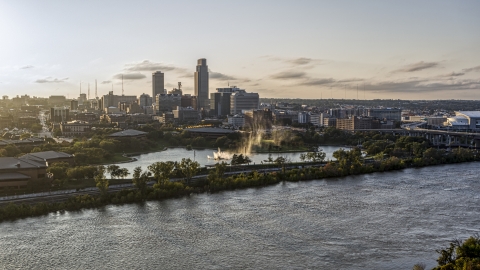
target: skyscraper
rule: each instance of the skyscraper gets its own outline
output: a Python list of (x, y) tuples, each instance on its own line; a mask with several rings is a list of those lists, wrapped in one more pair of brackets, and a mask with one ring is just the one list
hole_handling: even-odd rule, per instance
[(203, 110), (201, 109), (208, 110), (209, 108), (209, 76), (208, 67), (206, 63), (206, 59), (203, 58), (198, 60), (196, 68), (196, 72), (194, 73), (195, 81), (195, 92), (194, 92), (197, 97), (198, 103), (198, 107), (197, 105), (198, 110)]
[(165, 94), (164, 81), (164, 73), (160, 72), (162, 71), (157, 71), (154, 73), (152, 73), (152, 96), (154, 99), (157, 95), (158, 94)]

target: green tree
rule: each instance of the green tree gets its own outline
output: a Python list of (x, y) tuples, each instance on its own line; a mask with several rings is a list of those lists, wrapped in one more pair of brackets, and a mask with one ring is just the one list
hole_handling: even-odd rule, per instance
[(211, 183), (212, 183), (218, 180), (223, 179), (226, 170), (227, 164), (228, 163), (223, 162), (221, 163), (219, 163), (215, 164), (215, 168), (211, 170), (210, 171), (207, 177), (208, 182)]
[(148, 171), (142, 172), (142, 170), (140, 166), (139, 167), (135, 167), (133, 175), (132, 181), (135, 187), (140, 190), (142, 194), (145, 194), (146, 188), (147, 190), (147, 185), (151, 175), (151, 172)]
[(480, 237), (477, 235), (469, 238), (463, 242), (456, 240), (450, 242), (449, 247), (437, 251), (440, 255), (437, 261), (439, 265), (432, 270), (463, 270), (467, 269), (472, 270), (480, 270)]
[(153, 176), (157, 182), (154, 186), (154, 188), (160, 188), (165, 186), (166, 184), (170, 179), (174, 172), (175, 167), (175, 163), (171, 161), (166, 161), (168, 162), (156, 162), (148, 166), (148, 170), (153, 174)]
[(179, 169), (183, 176), (185, 177), (187, 184), (190, 183), (191, 179), (196, 175), (200, 167), (200, 165), (198, 162), (194, 161), (193, 161), (189, 158), (182, 158), (182, 160), (179, 164)]
[(114, 179), (118, 177), (118, 173), (120, 169), (121, 168), (117, 165), (108, 165), (106, 168), (106, 172), (110, 174), (111, 178)]
[(96, 185), (96, 186), (100, 191), (101, 195), (105, 197), (108, 195), (109, 182), (107, 178), (105, 176), (105, 167), (103, 166), (98, 166), (97, 169), (97, 171), (94, 178)]
[(277, 157), (274, 161), (274, 163), (278, 165), (282, 170), (283, 175), (285, 172), (285, 166), (287, 162), (287, 158), (282, 156)]

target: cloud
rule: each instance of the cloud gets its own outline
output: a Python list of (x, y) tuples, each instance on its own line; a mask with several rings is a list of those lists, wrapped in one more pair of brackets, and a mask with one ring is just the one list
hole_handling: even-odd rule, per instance
[(480, 71), (480, 66), (478, 66), (474, 67), (465, 69), (462, 70), (465, 72), (469, 72), (473, 71), (477, 72)]
[(305, 81), (301, 83), (301, 85), (312, 86), (319, 86), (324, 85), (331, 84), (336, 82), (337, 81), (332, 78), (324, 78), (320, 79), (310, 79)]
[(356, 78), (351, 78), (349, 79), (344, 79), (336, 81), (338, 83), (344, 83), (355, 82), (364, 81), (364, 79)]
[(35, 67), (31, 65), (28, 65), (20, 67), (20, 69), (31, 69)]
[(127, 64), (125, 69), (129, 71), (171, 71), (176, 69), (176, 67), (167, 65), (160, 63), (158, 63), (152, 62), (148, 60), (144, 60), (144, 61), (137, 63), (131, 64)]
[(385, 81), (366, 85), (366, 89), (370, 91), (401, 92), (407, 93), (424, 92), (452, 91), (457, 90), (461, 90), (476, 89), (480, 88), (480, 81), (470, 80), (454, 80), (456, 81), (449, 80), (431, 81), (428, 79), (413, 79), (415, 80), (395, 81)]
[(224, 74), (218, 72), (214, 72), (210, 71), (209, 73), (209, 77), (210, 79), (221, 80), (238, 80), (235, 77)]
[(44, 78), (46, 79), (39, 79), (34, 82), (37, 83), (62, 83), (69, 79), (67, 78), (63, 78), (61, 79), (49, 77)]
[(140, 80), (145, 78), (147, 77), (143, 74), (139, 73), (129, 73), (125, 74), (118, 74), (113, 77), (116, 79), (122, 80), (122, 75), (124, 80)]
[(316, 64), (323, 63), (324, 61), (320, 59), (315, 59), (306, 57), (290, 58), (279, 57), (268, 55), (267, 55), (259, 57), (270, 61), (281, 62), (292, 65), (293, 66), (301, 66), (309, 64)]
[(312, 63), (312, 59), (310, 58), (300, 57), (302, 58), (291, 59), (293, 60), (288, 60), (285, 62), (291, 63), (297, 65), (305, 65), (310, 63), (311, 61)]
[(395, 72), (413, 72), (422, 70), (435, 67), (439, 65), (439, 63), (437, 62), (426, 62), (422, 61), (420, 62), (408, 65), (401, 69), (394, 71)]
[(281, 72), (271, 75), (270, 78), (275, 79), (298, 79), (307, 77), (305, 72), (291, 71), (283, 71), (285, 72)]
[(107, 81), (103, 81), (99, 84), (109, 84), (113, 82), (109, 80)]
[(458, 73), (453, 72), (446, 74), (440, 76), (442, 77), (455, 77), (465, 75), (465, 73), (460, 73), (462, 72)]

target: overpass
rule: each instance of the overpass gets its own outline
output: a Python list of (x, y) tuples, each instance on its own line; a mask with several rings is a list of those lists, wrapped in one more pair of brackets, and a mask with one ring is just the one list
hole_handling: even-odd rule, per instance
[(354, 132), (378, 132), (382, 134), (387, 134), (407, 136), (418, 137), (423, 137), (429, 140), (432, 144), (436, 146), (449, 147), (471, 147), (475, 148), (480, 149), (480, 133), (468, 132), (461, 132), (445, 130), (437, 130), (427, 129), (415, 127), (416, 128), (392, 129), (365, 129), (351, 130)]

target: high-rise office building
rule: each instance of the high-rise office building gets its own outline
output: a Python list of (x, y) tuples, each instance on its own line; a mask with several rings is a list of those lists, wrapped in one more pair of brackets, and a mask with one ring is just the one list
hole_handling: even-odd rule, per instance
[(161, 71), (157, 71), (154, 73), (152, 73), (152, 96), (153, 98), (157, 96), (159, 94), (167, 94), (165, 93), (164, 82), (164, 73), (161, 72)]
[(206, 63), (206, 59), (203, 58), (198, 60), (196, 68), (196, 72), (194, 73), (195, 83), (195, 88), (194, 93), (197, 97), (198, 103), (198, 107), (197, 105), (198, 110), (208, 110), (210, 106), (209, 105), (209, 76), (208, 67)]
[(257, 110), (259, 107), (259, 94), (257, 93), (247, 93), (244, 89), (236, 91), (230, 96), (230, 114), (235, 114), (242, 113), (243, 110)]

